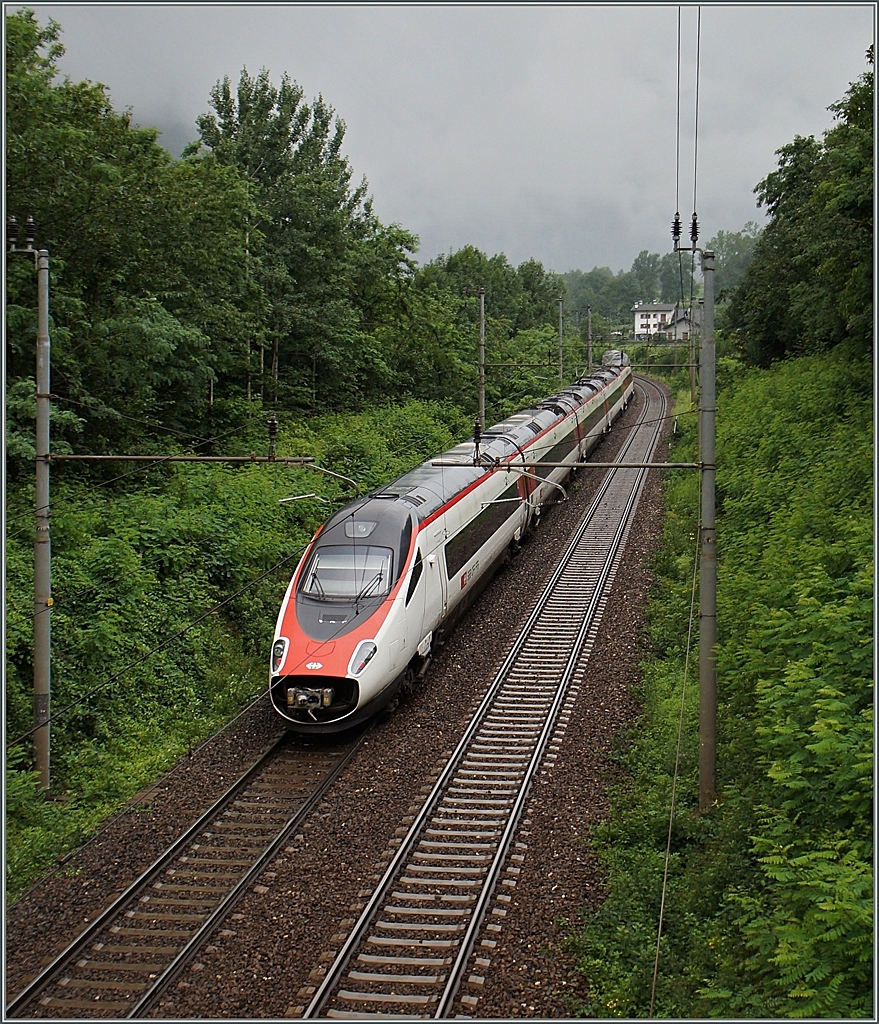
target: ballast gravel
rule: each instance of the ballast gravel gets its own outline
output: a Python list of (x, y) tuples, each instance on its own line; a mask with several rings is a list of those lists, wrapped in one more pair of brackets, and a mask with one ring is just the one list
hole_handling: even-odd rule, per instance
[[(516, 558), (499, 573), (436, 654), (423, 684), (391, 715), (378, 718), (353, 762), (254, 890), (237, 904), (233, 914), (153, 1014), (161, 1018), (285, 1018), (307, 1001), (303, 993), (330, 952), (338, 949), (365, 893), (382, 872), (396, 830), (430, 786), (444, 754), (452, 750), (603, 477), (604, 470), (584, 470), (569, 491), (569, 500), (549, 509)], [(602, 897), (602, 880), (588, 843), (592, 828), (608, 813), (606, 787), (618, 775), (612, 750), (620, 728), (633, 721), (639, 709), (632, 694), (647, 647), (643, 621), (651, 557), (661, 537), (663, 507), (660, 474), (650, 473), (590, 660), (556, 759), (546, 764), (533, 790), (522, 827), (527, 848), (495, 948), (478, 952), (491, 960), (470, 1016), (496, 1019), (569, 1017), (585, 986), (560, 944), (582, 907), (595, 907)], [(6, 1001), (73, 940), (80, 929), (154, 861), (165, 847), (213, 803), (281, 730), (265, 700), (138, 797), (95, 838), (8, 910), (6, 924)], [(633, 402), (592, 457), (608, 462), (623, 443), (641, 402)]]

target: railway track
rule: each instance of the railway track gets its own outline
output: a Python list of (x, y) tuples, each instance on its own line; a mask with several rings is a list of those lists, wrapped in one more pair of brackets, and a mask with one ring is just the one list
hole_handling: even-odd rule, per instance
[[(288, 1010), (288, 1016), (353, 1019), (372, 1016), (384, 1019), (471, 1016), (499, 929), (527, 847), (515, 839), (533, 779), (551, 752), (552, 740), (564, 717), (563, 706), (583, 674), (646, 475), (644, 468), (611, 470), (477, 711), (418, 812), (413, 815), (388, 866), (329, 966), (314, 969), (315, 984), (300, 991), (302, 1005)], [(665, 413), (665, 398), (659, 388), (641, 379), (645, 400), (638, 426), (620, 454), (619, 461), (649, 462)]]
[(284, 735), (185, 833), (111, 905), (103, 911), (77, 939), (6, 1006), (6, 1017), (112, 1018), (145, 1016), (207, 940), (225, 921), (239, 898), (251, 889), (307, 813), (319, 801), (359, 748), (360, 739), (305, 749)]

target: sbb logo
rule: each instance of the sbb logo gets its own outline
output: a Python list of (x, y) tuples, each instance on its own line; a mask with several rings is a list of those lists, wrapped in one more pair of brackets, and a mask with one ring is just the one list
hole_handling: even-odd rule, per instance
[(461, 575), (461, 589), (464, 589), (472, 580), (478, 572), (479, 566), (478, 560), (469, 570)]

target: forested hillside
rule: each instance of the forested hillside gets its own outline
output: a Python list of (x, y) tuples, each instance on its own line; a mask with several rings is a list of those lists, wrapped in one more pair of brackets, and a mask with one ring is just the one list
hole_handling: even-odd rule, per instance
[[(345, 126), (321, 97), (311, 103), (286, 75), (276, 86), (267, 71), (216, 84), (187, 153), (177, 161), (157, 144), (157, 134), (112, 109), (103, 86), (59, 79), (60, 27), (21, 10), (7, 17), (7, 207), (19, 220), (32, 213), (51, 264), (52, 450), (57, 453), (246, 455), (268, 451), (267, 418), (278, 418), (277, 454), (309, 456), (366, 491), (466, 437), (477, 408), (478, 287), (486, 288), (487, 352), (500, 366), (489, 375), (485, 407), (492, 422), (548, 392), (557, 378), (557, 277), (532, 259), (518, 266), (470, 247), (416, 267), (417, 238), (398, 225), (382, 225), (343, 151)], [(53, 464), (51, 481), (53, 562), (52, 789), (65, 803), (47, 803), (35, 792), (32, 772), (34, 355), (36, 292), (32, 258), (12, 255), (7, 262), (7, 543), (7, 881), (14, 891), (140, 786), (264, 688), (268, 640), (287, 581), (307, 540), (332, 507), (353, 493), (342, 480), (277, 466)], [(571, 378), (583, 353), (573, 334), (565, 342)], [(280, 506), (280, 497), (316, 495)]]
[[(617, 793), (613, 815), (597, 837), (608, 872), (609, 898), (572, 933), (569, 947), (591, 991), (588, 1003), (575, 1008), (589, 1016), (873, 1018), (873, 438), (872, 291), (873, 75), (871, 70), (832, 108), (838, 121), (821, 141), (800, 138), (779, 152), (779, 166), (755, 190), (771, 215), (741, 286), (733, 292), (719, 339), (717, 469), (718, 633), (718, 804), (704, 815), (698, 812), (698, 682), (692, 646), (687, 657), (697, 538), (695, 476), (674, 473), (668, 483), (664, 550), (657, 561), (650, 616), (654, 658), (645, 667), (643, 716), (620, 755), (628, 781)], [(698, 440), (682, 418), (672, 458), (695, 458)], [(664, 911), (657, 961), (660, 906)]]
[[(688, 682), (655, 1005), (651, 989), (692, 593), (698, 484), (692, 473), (670, 477), (665, 545), (656, 566), (650, 628), (656, 658), (645, 668), (644, 717), (619, 752), (628, 780), (599, 836), (608, 872), (608, 899), (596, 916), (570, 923), (572, 952), (590, 987), (590, 1002), (571, 1009), (594, 1016), (867, 1017), (872, 1013), (872, 279), (872, 71), (835, 108), (836, 126), (821, 139), (795, 139), (757, 190), (769, 221), (710, 239), (718, 255), (719, 804), (702, 816), (695, 803), (695, 684)], [(596, 346), (628, 322), (635, 301), (686, 300), (697, 287), (687, 259), (640, 252), (630, 271), (551, 272), (533, 259), (518, 265), (470, 246), (431, 259), (402, 225), (382, 225), (344, 152), (344, 124), (324, 99), (308, 100), (293, 80), (263, 71), (216, 83), (184, 157), (174, 161), (148, 130), (113, 109), (102, 86), (58, 79), (59, 27), (22, 10), (7, 17), (7, 211), (36, 217), (38, 245), (50, 250), (54, 452), (244, 455), (267, 452), (266, 418), (278, 417), (277, 454), (305, 455), (368, 490), (468, 435), (477, 405), (478, 288), (485, 287), (489, 360), (506, 364), (489, 374), (487, 405), (490, 422), (552, 390), (558, 378), (558, 296), (565, 299), (565, 367), (571, 378), (584, 361), (585, 307), (591, 305)], [(265, 689), (268, 640), (288, 577), (313, 530), (351, 491), (343, 480), (277, 467), (52, 465), (53, 627), (53, 801), (44, 800), (31, 769), (35, 280), (30, 258), (7, 260), (6, 673), (7, 889), (14, 895), (148, 781)], [(673, 458), (692, 460), (697, 442), (682, 416)]]

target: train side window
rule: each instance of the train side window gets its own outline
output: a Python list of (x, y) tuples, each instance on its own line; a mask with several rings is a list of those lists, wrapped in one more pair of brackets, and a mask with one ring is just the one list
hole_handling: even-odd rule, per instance
[(413, 570), (406, 598), (404, 603), (408, 606), (423, 572), (423, 562), (420, 550), (417, 551)]

